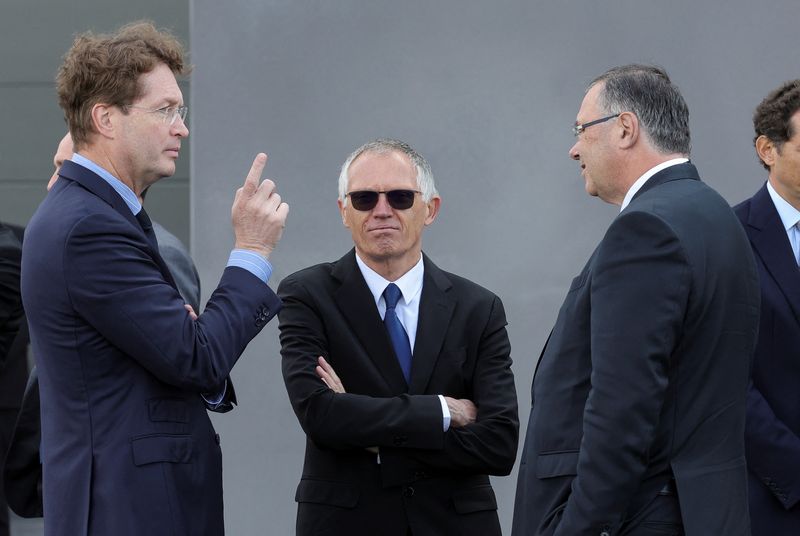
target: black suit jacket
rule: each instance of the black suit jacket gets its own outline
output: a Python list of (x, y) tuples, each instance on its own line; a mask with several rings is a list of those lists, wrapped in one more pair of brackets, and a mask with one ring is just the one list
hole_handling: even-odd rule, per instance
[(669, 167), (651, 177), (626, 209), (617, 216), (583, 270), (573, 281), (537, 367), (532, 388), (532, 407), (519, 474), (513, 529), (514, 535), (555, 534), (559, 535), (638, 534), (649, 520), (643, 516), (666, 482), (674, 475), (686, 535), (749, 535), (744, 454), (744, 409), (750, 362), (758, 325), (759, 293), (755, 264), (745, 236), (728, 203), (701, 181), (694, 166), (688, 163)]
[[(21, 247), (15, 246), (10, 257), (6, 253), (0, 254), (0, 278), (0, 294), (4, 309), (16, 293), (16, 306), (18, 310), (11, 315), (17, 317), (17, 332), (11, 343), (7, 347), (4, 363), (0, 367), (0, 409), (8, 409), (19, 410), (28, 374), (28, 357), (29, 338), (27, 322), (22, 309), (21, 297), (19, 291), (19, 283)], [(18, 241), (22, 243), (24, 235), (24, 228), (13, 224), (0, 224), (0, 228), (4, 225), (11, 230)], [(6, 337), (10, 333), (5, 330), (1, 330), (0, 338)], [(5, 339), (0, 345), (0, 354), (2, 354), (2, 347), (6, 346), (7, 342)], [(12, 321), (7, 327), (14, 329)], [(17, 259), (11, 264), (6, 264), (12, 259)], [(7, 437), (10, 437), (10, 430), (8, 430)]]
[(800, 379), (800, 273), (784, 227), (765, 184), (755, 195), (735, 208), (748, 236), (755, 255), (761, 286), (761, 323), (748, 396), (746, 431), (746, 453), (749, 470), (750, 510), (754, 535), (800, 534), (800, 406), (797, 401)]
[[(374, 300), (351, 252), (336, 262), (314, 266), (285, 278), (277, 291), (285, 304), (279, 316), (283, 372), (289, 398), (307, 438), (303, 474), (296, 493), (298, 504), (297, 534), (386, 535), (406, 536), (409, 526), (415, 535), (499, 535), (495, 497), (487, 475), (508, 475), (515, 460), (518, 435), (517, 407), (503, 304), (497, 296), (467, 280), (441, 270), (425, 257), (424, 276), (410, 382), (407, 386)], [(443, 432), (441, 406), (437, 395), (471, 399), (479, 409), (476, 423)], [(348, 393), (338, 395), (325, 386), (314, 370), (320, 354), (332, 363)], [(380, 462), (365, 448), (375, 446), (380, 448)]]
[(10, 227), (0, 223), (0, 370), (4, 367), (8, 352), (18, 332), (23, 313), (20, 292), (20, 275), (21, 245), (14, 232)]

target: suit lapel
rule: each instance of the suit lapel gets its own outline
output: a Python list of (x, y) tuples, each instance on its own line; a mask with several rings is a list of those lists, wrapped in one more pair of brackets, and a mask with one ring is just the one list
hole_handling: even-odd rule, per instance
[(407, 391), (407, 385), (387, 332), (378, 312), (374, 299), (359, 269), (355, 259), (355, 250), (352, 250), (337, 262), (331, 273), (342, 284), (334, 293), (334, 300), (350, 327), (379, 372), (385, 380), (391, 393), (402, 393)]
[(440, 353), (455, 306), (455, 298), (448, 292), (452, 285), (443, 272), (423, 254), (424, 270), (423, 284), (419, 310), (418, 324), (412, 361), (410, 393), (415, 394), (424, 393)]
[(767, 270), (775, 280), (785, 295), (796, 317), (800, 323), (800, 271), (795, 261), (786, 231), (770, 196), (765, 184), (751, 200), (746, 230), (756, 252), (761, 259)]
[(171, 286), (177, 290), (177, 286), (168, 267), (161, 256), (158, 250), (154, 251), (140, 224), (120, 195), (107, 182), (90, 170), (70, 160), (65, 160), (59, 171), (59, 176), (74, 181), (107, 203), (130, 223), (141, 235), (143, 242), (147, 245), (153, 259), (159, 267), (161, 274)]

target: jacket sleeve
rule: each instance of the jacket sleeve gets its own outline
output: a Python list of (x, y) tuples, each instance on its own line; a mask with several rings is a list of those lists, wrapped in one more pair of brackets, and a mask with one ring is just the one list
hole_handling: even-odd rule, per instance
[(452, 427), (444, 434), (441, 407), (437, 394), (415, 395), (404, 394), (392, 397), (374, 397), (351, 393), (337, 394), (327, 388), (315, 373), (318, 356), (328, 356), (327, 329), (310, 293), (299, 281), (290, 277), (282, 282), (278, 292), (285, 304), (280, 314), (280, 323), (284, 378), (290, 399), (303, 429), (314, 443), (332, 448), (360, 448), (379, 445), (384, 484), (395, 482), (398, 476), (386, 475), (394, 467), (412, 464), (429, 469), (484, 474), (508, 474), (513, 466), (517, 446), (518, 430), (516, 395), (511, 369), (510, 348), (505, 328), (506, 322), (502, 304), (497, 298), (487, 303), (486, 321), (480, 336), (479, 355), (471, 380), (472, 400), (478, 408), (478, 417), (474, 424), (458, 429)]
[(776, 415), (763, 395), (751, 381), (747, 395), (747, 411), (745, 431), (745, 443), (748, 468), (754, 472), (786, 510), (793, 508), (800, 500), (800, 438), (783, 422)]
[(166, 383), (189, 390), (211, 392), (218, 390), (248, 343), (278, 311), (281, 302), (267, 285), (245, 270), (234, 267), (226, 267), (220, 282), (197, 321), (193, 321), (184, 309), (184, 301), (176, 290), (164, 279), (143, 238), (127, 221), (101, 214), (93, 214), (77, 222), (67, 237), (63, 263), (68, 294), (74, 309), (108, 341)]
[(351, 393), (337, 394), (327, 387), (315, 372), (318, 356), (328, 357), (328, 341), (323, 319), (313, 304), (313, 300), (304, 286), (292, 276), (281, 281), (278, 291), (284, 304), (279, 316), (283, 376), (291, 404), (306, 435), (318, 445), (338, 449), (398, 446), (406, 448), (441, 449), (443, 444), (443, 421), (441, 406), (436, 395), (402, 395), (383, 398)]
[(627, 507), (636, 491), (647, 466), (649, 449), (652, 443), (669, 382), (670, 358), (679, 338), (691, 284), (691, 273), (686, 255), (674, 231), (661, 219), (647, 212), (622, 213), (611, 225), (597, 252), (591, 283), (591, 387), (583, 414), (583, 435), (577, 465), (577, 475), (555, 534), (559, 536), (596, 535), (605, 527), (618, 526)]

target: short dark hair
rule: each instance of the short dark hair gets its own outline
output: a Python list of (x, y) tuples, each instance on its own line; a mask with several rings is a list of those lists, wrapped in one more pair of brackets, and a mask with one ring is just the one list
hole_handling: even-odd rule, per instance
[(93, 131), (91, 109), (98, 103), (121, 106), (132, 103), (142, 92), (139, 82), (140, 76), (151, 71), (160, 63), (167, 65), (175, 75), (186, 75), (190, 69), (185, 63), (183, 46), (172, 34), (164, 30), (159, 30), (149, 21), (139, 21), (124, 26), (115, 33), (110, 35), (87, 32), (77, 36), (65, 56), (56, 78), (56, 86), (60, 106), (64, 112), (76, 149), (88, 142), (89, 136)]
[(691, 149), (688, 108), (677, 86), (672, 82), (664, 69), (655, 65), (631, 64), (612, 68), (590, 82), (589, 88), (599, 83), (605, 83), (598, 102), (610, 114), (628, 111), (634, 113), (654, 146), (663, 153), (680, 153), (688, 156)]
[[(784, 142), (788, 141), (794, 134), (790, 119), (800, 108), (800, 80), (790, 80), (771, 92), (767, 96), (757, 107), (753, 116), (753, 123), (755, 132), (754, 143), (762, 135), (768, 138), (776, 147), (780, 151)], [(770, 167), (759, 157), (763, 166), (769, 171)]]

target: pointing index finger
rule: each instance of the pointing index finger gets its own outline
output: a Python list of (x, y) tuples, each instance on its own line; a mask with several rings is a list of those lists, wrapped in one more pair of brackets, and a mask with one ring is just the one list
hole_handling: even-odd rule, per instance
[(267, 161), (267, 155), (263, 152), (257, 154), (249, 171), (245, 179), (243, 189), (248, 193), (252, 193), (258, 188), (263, 170)]

